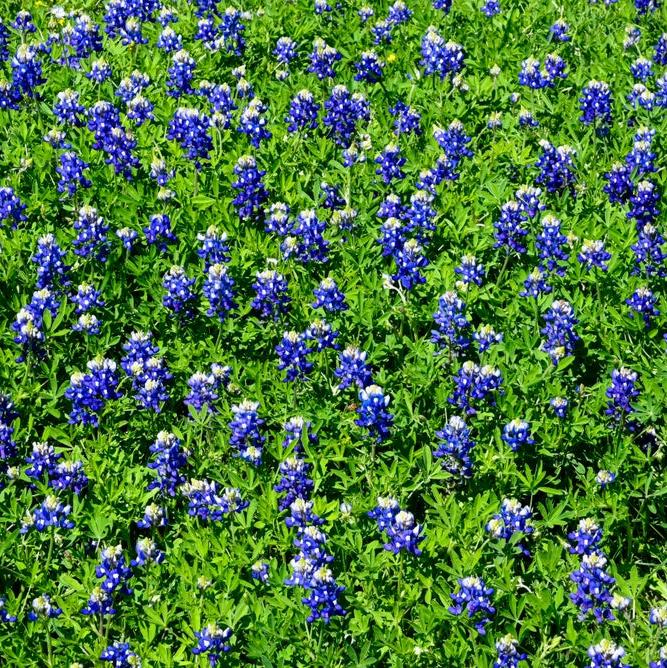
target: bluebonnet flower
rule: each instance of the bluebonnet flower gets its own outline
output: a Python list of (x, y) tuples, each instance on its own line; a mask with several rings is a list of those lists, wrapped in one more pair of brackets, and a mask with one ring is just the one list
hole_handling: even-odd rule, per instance
[(155, 542), (150, 538), (143, 537), (138, 539), (135, 545), (136, 558), (131, 561), (131, 567), (143, 566), (149, 563), (161, 564), (164, 561), (165, 555), (161, 550), (159, 550)]
[(599, 552), (598, 545), (602, 539), (602, 532), (599, 526), (591, 519), (586, 518), (579, 521), (577, 530), (568, 534), (568, 540), (573, 542), (568, 544), (570, 554), (585, 555), (595, 554)]
[(638, 106), (650, 112), (657, 104), (662, 104), (663, 100), (663, 84), (664, 80), (662, 76), (656, 83), (660, 94), (658, 95), (647, 88), (644, 84), (638, 83), (634, 85), (631, 92), (625, 97), (635, 110)]
[(425, 277), (420, 273), (420, 269), (425, 267), (429, 264), (428, 260), (423, 254), (423, 249), (416, 239), (409, 239), (395, 252), (393, 256), (396, 266), (396, 272), (390, 277), (395, 281), (401, 284), (402, 287), (408, 290), (426, 281)]
[(479, 352), (482, 353), (489, 349), (493, 345), (503, 341), (503, 333), (496, 333), (493, 327), (489, 325), (483, 325), (478, 331), (473, 334), (473, 339), (477, 342), (478, 346)]
[(528, 275), (523, 284), (523, 290), (518, 294), (522, 297), (531, 297), (537, 299), (540, 295), (552, 292), (552, 288), (548, 281), (548, 274), (542, 267), (535, 267)]
[(390, 20), (378, 20), (371, 28), (371, 32), (374, 38), (373, 42), (376, 46), (384, 43), (388, 44), (392, 42), (392, 32), (394, 25)]
[(550, 28), (550, 32), (554, 39), (561, 42), (568, 42), (572, 40), (569, 34), (570, 25), (563, 19), (558, 19)]
[(632, 149), (626, 156), (626, 163), (631, 170), (638, 176), (643, 176), (656, 170), (654, 163), (656, 155), (652, 150), (651, 143), (647, 141), (635, 141)]
[(279, 319), (280, 314), (287, 312), (289, 302), (291, 301), (288, 292), (288, 286), (284, 276), (273, 270), (265, 270), (256, 274), (256, 281), (253, 285), (256, 295), (251, 305), (252, 309), (258, 312), (262, 319), (267, 319), (271, 317), (275, 320)]
[(17, 621), (17, 617), (11, 614), (6, 610), (5, 605), (5, 599), (0, 598), (0, 623), (14, 623)]
[(324, 197), (323, 207), (332, 210), (332, 211), (346, 206), (346, 200), (341, 196), (339, 186), (330, 184), (324, 181), (322, 181), (320, 185), (322, 193)]
[(66, 193), (71, 196), (75, 194), (79, 186), (86, 188), (90, 187), (93, 183), (82, 173), (89, 167), (88, 163), (84, 162), (75, 151), (68, 151), (60, 155), (60, 165), (56, 167), (56, 171), (60, 177), (57, 187), (58, 193)]
[(507, 634), (496, 641), (495, 646), (497, 653), (497, 657), (493, 664), (493, 668), (518, 668), (520, 662), (525, 661), (527, 657), (526, 653), (521, 653), (517, 648), (518, 642), (511, 634)]
[[(608, 399), (606, 413), (618, 421), (626, 421), (628, 416), (634, 413), (635, 409), (632, 402), (639, 396), (640, 392), (636, 387), (638, 377), (637, 373), (627, 368), (623, 367), (620, 369), (612, 369), (611, 384), (606, 391), (606, 395)], [(633, 425), (632, 421), (627, 421), (628, 428), (632, 429)]]
[(47, 594), (43, 594), (32, 600), (32, 609), (27, 616), (29, 621), (35, 621), (41, 618), (54, 618), (59, 617), (62, 613), (62, 609), (53, 603), (50, 596)]
[(630, 49), (638, 44), (641, 38), (641, 30), (638, 26), (628, 25), (625, 30), (625, 39), (623, 43), (623, 47), (626, 51)]
[(422, 116), (410, 106), (399, 100), (394, 106), (389, 109), (391, 115), (395, 117), (394, 124), (394, 134), (398, 135), (414, 133), (416, 135), (421, 135), (422, 133), (420, 122)]
[(544, 65), (549, 81), (549, 86), (553, 86), (556, 79), (567, 79), (567, 74), (565, 70), (566, 64), (564, 60), (558, 54), (550, 53), (545, 58)]
[(301, 263), (316, 262), (327, 262), (329, 242), (324, 238), (323, 234), (326, 229), (326, 221), (319, 219), (314, 209), (309, 209), (299, 212), (292, 234), (285, 239), (280, 246), (285, 260), (293, 256)]
[(274, 486), (274, 490), (279, 493), (282, 497), (279, 502), (279, 509), (282, 511), (290, 507), (292, 503), (298, 499), (308, 499), (313, 489), (314, 484), (312, 480), (309, 476), (310, 466), (302, 459), (297, 456), (290, 456), (280, 464), (279, 470), (281, 478), (278, 484)]
[(503, 127), (502, 116), (502, 112), (494, 112), (489, 115), (486, 125), (488, 129), (493, 130), (498, 129)]
[(30, 12), (26, 10), (20, 10), (17, 14), (13, 23), (11, 24), (14, 29), (21, 32), (33, 33), (36, 32), (36, 28), (33, 22), (32, 16)]
[(132, 593), (128, 583), (132, 576), (132, 569), (127, 565), (121, 544), (102, 549), (100, 563), (96, 566), (95, 571), (96, 577), (102, 581), (100, 585), (102, 591), (111, 594), (117, 592), (128, 595)]
[(333, 278), (327, 277), (321, 281), (319, 285), (313, 292), (316, 298), (312, 305), (313, 308), (322, 308), (326, 311), (332, 313), (347, 310), (348, 308), (345, 299), (345, 295), (341, 292)]
[(115, 362), (101, 357), (97, 357), (87, 363), (88, 373), (76, 372), (70, 377), (70, 386), (65, 392), (65, 398), (70, 401), (72, 405), (69, 417), (70, 424), (81, 424), (95, 427), (99, 426), (99, 414), (109, 400), (120, 398), (122, 394), (117, 389), (119, 381), (117, 375)]
[(547, 73), (540, 70), (541, 65), (540, 61), (532, 57), (521, 62), (521, 69), (518, 76), (518, 81), (520, 85), (528, 87), (532, 89), (540, 89), (545, 87), (550, 84), (550, 79)]
[(67, 89), (58, 93), (56, 102), (53, 108), (53, 111), (60, 125), (71, 125), (77, 127), (83, 126), (83, 117), (86, 113), (86, 109), (80, 102), (80, 97), (79, 93), (71, 89)]
[(263, 140), (271, 138), (272, 134), (266, 127), (267, 121), (263, 115), (268, 109), (259, 98), (253, 98), (248, 105), (243, 111), (239, 120), (238, 131), (248, 136), (253, 147), (258, 148)]
[(38, 480), (43, 479), (45, 473), (51, 478), (56, 469), (58, 461), (62, 456), (60, 453), (56, 453), (52, 445), (46, 442), (34, 442), (32, 445), (32, 451), (25, 461), (29, 466), (25, 472), (28, 477)]
[(212, 52), (217, 52), (222, 45), (213, 16), (204, 16), (199, 19), (197, 23), (197, 31), (194, 36), (194, 39), (202, 42), (205, 47)]
[(353, 65), (357, 71), (354, 79), (357, 81), (364, 81), (371, 84), (376, 83), (383, 78), (384, 70), (384, 63), (373, 50), (361, 52), (360, 60)]
[(399, 25), (408, 21), (413, 16), (413, 11), (409, 9), (403, 0), (395, 0), (393, 4), (389, 7), (388, 16), (388, 21), (395, 25)]
[(367, 5), (363, 5), (358, 11), (357, 13), (363, 23), (366, 23), (375, 14), (374, 10), (371, 6)]
[(539, 257), (549, 271), (554, 271), (560, 275), (564, 275), (565, 270), (558, 262), (567, 262), (569, 255), (565, 249), (567, 246), (567, 237), (561, 232), (561, 222), (555, 216), (547, 215), (542, 218), (541, 224), (542, 228), (536, 238), (535, 246)]
[(188, 380), (189, 393), (184, 400), (185, 404), (192, 407), (195, 411), (200, 412), (205, 406), (209, 412), (214, 412), (213, 402), (219, 398), (216, 389), (218, 384), (215, 377), (211, 373), (195, 372)]
[(217, 666), (222, 654), (230, 651), (231, 647), (229, 644), (232, 634), (232, 629), (228, 628), (222, 629), (215, 624), (211, 623), (206, 626), (200, 631), (195, 631), (195, 637), (197, 641), (197, 645), (191, 650), (194, 655), (207, 654), (209, 663), (212, 667)]
[(630, 198), (630, 209), (626, 215), (630, 219), (634, 219), (638, 230), (647, 224), (651, 224), (655, 222), (660, 213), (658, 206), (660, 202), (660, 194), (656, 185), (652, 181), (644, 180), (638, 183), (635, 191)]
[(612, 107), (613, 101), (611, 91), (607, 83), (600, 81), (592, 80), (582, 90), (581, 98), (579, 98), (581, 115), (579, 120), (586, 125), (595, 124), (597, 129), (611, 124), (612, 118)]
[(83, 463), (80, 461), (65, 461), (57, 464), (54, 471), (50, 475), (49, 485), (53, 488), (60, 491), (70, 489), (78, 496), (88, 484), (89, 481), (83, 470)]
[(12, 227), (16, 227), (18, 223), (27, 220), (25, 213), (26, 206), (16, 194), (13, 188), (9, 187), (2, 187), (0, 190), (0, 223), (5, 220), (12, 219)]
[(233, 201), (241, 220), (248, 220), (261, 215), (261, 207), (268, 198), (269, 194), (262, 181), (262, 177), (266, 174), (265, 170), (258, 169), (255, 158), (251, 156), (241, 156), (234, 167), (234, 173), (238, 179), (231, 184), (238, 194)]
[(169, 54), (182, 50), (183, 46), (182, 37), (169, 26), (165, 26), (159, 36), (156, 43), (157, 48), (161, 49)]
[(37, 288), (40, 289), (50, 287), (54, 287), (58, 281), (64, 285), (68, 284), (67, 275), (70, 267), (63, 262), (66, 252), (61, 249), (57, 243), (54, 235), (49, 233), (38, 238), (37, 249), (31, 260), (38, 265), (37, 270)]
[(498, 248), (504, 246), (519, 253), (526, 253), (526, 248), (523, 244), (522, 239), (528, 234), (528, 230), (523, 227), (525, 217), (518, 202), (514, 201), (510, 201), (502, 205), (499, 219), (493, 223), (495, 230), (494, 234), (496, 241), (494, 247)]
[(384, 183), (389, 184), (394, 179), (402, 180), (406, 175), (401, 168), (407, 160), (402, 155), (399, 147), (395, 144), (388, 144), (385, 148), (377, 157), (374, 162), (379, 165), (375, 173), (382, 176)]
[(285, 119), (288, 131), (293, 133), (301, 130), (305, 131), (317, 128), (317, 118), (320, 107), (320, 105), (314, 101), (314, 97), (309, 90), (303, 89), (296, 93), (290, 104), (289, 112)]
[[(502, 501), (500, 512), (494, 515), (492, 519), (486, 524), (486, 529), (494, 538), (509, 541), (515, 533), (519, 533), (525, 535), (529, 535), (534, 532), (534, 528), (531, 523), (532, 513), (530, 506), (522, 506), (516, 499), (506, 499)], [(519, 542), (517, 546), (525, 556), (530, 556), (530, 552)]]
[(12, 89), (18, 94), (33, 98), (37, 95), (35, 89), (46, 81), (43, 75), (42, 64), (38, 57), (38, 52), (33, 46), (23, 43), (18, 48), (11, 60), (12, 81), (11, 79)]
[(42, 503), (31, 514), (29, 513), (24, 517), (20, 531), (21, 535), (27, 533), (31, 528), (35, 528), (37, 531), (41, 532), (52, 526), (57, 528), (68, 530), (74, 528), (74, 522), (68, 519), (71, 512), (71, 506), (62, 504), (56, 496), (52, 495), (48, 495)]
[(251, 574), (254, 579), (264, 583), (268, 582), (269, 578), (269, 564), (261, 561), (257, 561), (252, 565), (251, 570)]
[(90, 70), (86, 75), (86, 77), (98, 84), (105, 82), (112, 74), (111, 68), (107, 61), (103, 59), (99, 59), (92, 62), (90, 66)]
[(634, 4), (638, 14), (641, 15), (645, 15), (650, 12), (653, 13), (659, 8), (661, 4), (659, 0), (634, 0)]
[(130, 120), (134, 121), (135, 125), (140, 126), (148, 120), (154, 120), (153, 109), (153, 104), (142, 95), (137, 95), (128, 102), (127, 109), (127, 116)]
[(659, 37), (654, 47), (653, 60), (657, 65), (667, 65), (667, 33), (662, 33)]
[(437, 74), (443, 81), (448, 75), (457, 73), (463, 68), (464, 55), (462, 46), (453, 42), (446, 42), (442, 37), (434, 26), (429, 26), (425, 35), (422, 39), (421, 46), (422, 59), (419, 64), (424, 68), (426, 74)]
[(530, 111), (525, 109), (521, 109), (518, 116), (519, 122), (519, 126), (523, 128), (526, 127), (531, 128), (535, 128), (540, 126), (539, 122)]
[(555, 397), (550, 400), (550, 405), (556, 416), (560, 419), (564, 419), (566, 416), (569, 403), (567, 399), (563, 397)]
[[(410, 206), (404, 212), (405, 224), (403, 230), (403, 234), (414, 233), (416, 240), (420, 243), (425, 245), (428, 241), (428, 233), (434, 232), (436, 228), (434, 220), (437, 212), (433, 206), (434, 197), (431, 193), (423, 190), (419, 190), (410, 197)], [(405, 242), (403, 244), (399, 244), (397, 250), (393, 252), (394, 258)]]
[(589, 271), (594, 267), (598, 267), (603, 271), (607, 271), (608, 267), (607, 262), (611, 258), (611, 254), (606, 251), (603, 240), (585, 240), (577, 257), (578, 261)]
[(177, 242), (177, 237), (172, 233), (171, 222), (169, 215), (165, 214), (155, 214), (150, 217), (148, 226), (144, 227), (143, 230), (146, 240), (149, 245), (155, 245), (161, 253), (167, 250), (167, 245)]
[(603, 190), (608, 196), (610, 203), (624, 203), (628, 201), (633, 194), (634, 189), (634, 185), (632, 181), (632, 170), (630, 166), (620, 163), (614, 163), (609, 171), (604, 174), (604, 178), (607, 182), (603, 188)]
[(657, 661), (651, 661), (649, 664), (649, 668), (667, 668), (667, 646), (664, 646), (660, 649), (659, 658)]
[(649, 623), (663, 628), (667, 628), (667, 605), (663, 605), (656, 607), (651, 608), (649, 615)]
[(569, 146), (564, 146), (554, 147), (548, 140), (542, 140), (539, 142), (542, 152), (535, 165), (540, 170), (540, 174), (536, 177), (535, 182), (544, 185), (549, 193), (560, 191), (572, 186), (576, 180), (573, 158), (575, 151)]
[(438, 310), (432, 316), (438, 328), (431, 331), (431, 341), (441, 349), (449, 346), (455, 350), (466, 348), (470, 345), (469, 333), (471, 325), (465, 314), (466, 304), (455, 292), (450, 291), (443, 294), (438, 301)]
[(326, 565), (322, 565), (313, 572), (304, 585), (308, 591), (308, 595), (301, 600), (310, 608), (311, 612), (307, 619), (308, 624), (320, 618), (327, 624), (334, 615), (344, 616), (346, 612), (339, 603), (338, 598), (345, 588), (337, 584), (330, 569)]
[(157, 436), (156, 441), (149, 447), (153, 457), (147, 466), (155, 472), (155, 479), (146, 487), (148, 491), (156, 489), (163, 494), (174, 496), (177, 488), (184, 484), (186, 479), (181, 470), (188, 464), (189, 451), (183, 448), (179, 439), (173, 434), (162, 430)]
[(209, 154), (213, 147), (212, 139), (209, 133), (210, 121), (209, 117), (194, 108), (179, 107), (175, 112), (173, 117), (168, 126), (167, 138), (178, 142), (183, 150), (187, 152), (187, 157), (192, 160), (198, 169), (201, 165), (200, 160), (208, 158)]
[(233, 285), (234, 287), (234, 280), (229, 274), (226, 266), (221, 264), (214, 264), (209, 266), (202, 290), (204, 296), (209, 302), (209, 307), (206, 314), (210, 317), (217, 316), (220, 321), (224, 322), (229, 311), (235, 308)]
[(667, 259), (667, 253), (662, 252), (662, 247), (665, 243), (664, 239), (658, 230), (651, 224), (647, 222), (639, 231), (638, 239), (637, 243), (631, 246), (635, 256), (635, 266), (632, 273), (637, 274), (643, 273), (649, 277), (655, 275), (660, 277), (665, 275), (664, 261)]
[(120, 239), (122, 243), (124, 248), (128, 251), (132, 251), (134, 247), (134, 243), (138, 237), (138, 233), (127, 226), (116, 231), (116, 236)]
[(584, 554), (579, 568), (570, 575), (571, 580), (577, 584), (577, 590), (570, 595), (570, 599), (580, 610), (579, 617), (580, 621), (584, 620), (589, 613), (593, 612), (596, 622), (601, 623), (607, 620), (613, 620), (614, 616), (611, 610), (610, 605), (612, 599), (611, 588), (616, 580), (604, 570), (608, 560), (603, 554), (595, 552), (590, 554)]
[(173, 178), (174, 172), (168, 169), (166, 161), (161, 158), (155, 157), (151, 162), (150, 170), (149, 174), (151, 178), (155, 180), (159, 186), (164, 186)]
[(44, 288), (33, 293), (31, 301), (27, 306), (20, 309), (11, 327), (16, 334), (13, 341), (22, 347), (21, 354), (17, 357), (17, 362), (24, 362), (30, 353), (39, 358), (44, 354), (43, 344), (45, 340), (43, 313), (48, 309), (52, 316), (56, 314), (59, 304), (49, 289)]
[(304, 332), (303, 336), (306, 341), (313, 341), (315, 344), (315, 351), (320, 352), (328, 348), (337, 350), (341, 347), (335, 342), (340, 333), (333, 329), (330, 324), (323, 320), (319, 319), (312, 322)]
[(82, 257), (88, 257), (94, 254), (97, 260), (101, 262), (105, 262), (109, 251), (109, 244), (107, 238), (107, 232), (109, 227), (98, 213), (96, 209), (88, 205), (84, 205), (79, 209), (77, 218), (72, 226), (77, 232), (77, 236), (72, 243), (74, 247), (74, 253)]
[(493, 404), (492, 393), (501, 390), (503, 379), (501, 372), (496, 368), (489, 365), (479, 366), (471, 361), (466, 361), (455, 375), (453, 379), (454, 383), (454, 392), (448, 399), (449, 403), (455, 405), (468, 414), (473, 416), (477, 412), (472, 404), (486, 400)]
[(633, 62), (630, 66), (631, 73), (634, 79), (644, 82), (655, 75), (652, 68), (652, 61), (644, 57), (640, 57)]
[(366, 362), (366, 353), (353, 346), (349, 346), (339, 354), (339, 365), (334, 372), (335, 376), (341, 380), (337, 388), (339, 391), (348, 388), (355, 383), (359, 389), (364, 389), (372, 384), (372, 374)]
[(404, 226), (398, 218), (392, 217), (385, 219), (381, 229), (381, 236), (378, 240), (381, 244), (383, 248), (382, 252), (383, 256), (395, 255), (404, 244), (406, 240), (406, 231)]
[(481, 287), (481, 285), (485, 276), (485, 269), (475, 256), (466, 254), (462, 257), (460, 265), (455, 268), (455, 273), (459, 275), (463, 284), (468, 284), (473, 283)]
[(285, 382), (292, 382), (298, 379), (304, 379), (312, 369), (313, 363), (307, 358), (314, 350), (308, 347), (305, 336), (295, 331), (284, 332), (281, 342), (276, 346), (275, 350), (279, 357), (279, 363), (278, 367), (281, 371), (286, 370)]
[(141, 668), (141, 661), (139, 657), (131, 648), (129, 643), (116, 642), (104, 649), (100, 655), (100, 660), (112, 663), (114, 668)]
[(285, 65), (289, 65), (297, 56), (297, 45), (295, 41), (289, 37), (283, 36), (277, 40), (275, 48), (273, 52), (278, 62)]
[(323, 524), (324, 520), (316, 515), (313, 511), (313, 502), (302, 498), (297, 498), (290, 506), (290, 516), (285, 521), (286, 526), (290, 528), (304, 528), (310, 525), (319, 526)]
[(322, 122), (329, 130), (329, 134), (336, 143), (343, 147), (348, 148), (357, 129), (357, 124), (361, 121), (368, 121), (370, 117), (370, 107), (365, 97), (359, 93), (351, 94), (345, 86), (337, 85), (332, 90), (329, 98), (325, 101), (324, 106), (326, 113)]
[(500, 3), (496, 0), (485, 0), (485, 2), (481, 9), (482, 13), (489, 18), (490, 18), (500, 13), (501, 11)]
[(487, 587), (481, 578), (473, 576), (458, 579), (459, 587), (458, 591), (450, 595), (454, 603), (449, 609), (452, 614), (459, 615), (465, 610), (468, 618), (472, 620), (480, 635), (486, 635), (485, 626), (495, 614), (495, 609), (491, 603), (491, 597), (494, 592), (493, 588)]
[[(624, 301), (630, 308), (634, 312), (642, 316), (645, 324), (646, 328), (650, 327), (652, 317), (657, 317), (661, 312), (656, 308), (657, 298), (649, 288), (645, 287), (639, 287), (630, 298)], [(634, 313), (630, 312), (630, 316), (633, 317)]]
[(553, 362), (556, 366), (562, 358), (572, 354), (579, 338), (574, 329), (578, 322), (575, 316), (572, 306), (564, 300), (555, 300), (544, 316), (545, 327), (540, 330), (545, 337), (541, 349), (549, 354)]
[(219, 29), (226, 51), (237, 56), (242, 56), (245, 48), (245, 40), (243, 36), (246, 26), (242, 23), (243, 13), (234, 7), (227, 7), (221, 17), (221, 21)]
[(302, 445), (304, 435), (310, 445), (315, 445), (318, 441), (317, 435), (312, 432), (312, 426), (311, 422), (307, 421), (301, 416), (295, 416), (284, 423), (283, 427), (286, 433), (285, 437), (282, 443), (283, 448), (286, 449), (294, 445), (293, 449), (294, 453), (299, 453), (303, 450)]
[(595, 479), (597, 484), (599, 485), (601, 489), (605, 489), (609, 484), (613, 483), (616, 478), (616, 474), (610, 471), (606, 470), (600, 470), (596, 475)]
[(245, 400), (240, 404), (232, 406), (233, 419), (228, 425), (232, 431), (230, 439), (230, 445), (238, 450), (238, 456), (257, 465), (261, 460), (261, 454), (265, 439), (261, 432), (261, 428), (265, 421), (258, 416), (259, 403)]
[(177, 98), (185, 94), (193, 94), (192, 81), (196, 64), (189, 52), (185, 50), (178, 50), (172, 58), (172, 65), (168, 68), (167, 93), (169, 96)]
[(248, 506), (248, 502), (243, 500), (238, 489), (234, 488), (227, 488), (220, 494), (218, 488), (218, 483), (206, 480), (193, 480), (180, 486), (181, 493), (188, 501), (188, 515), (207, 521), (221, 521), (225, 515), (239, 512)]
[(378, 529), (384, 532), (388, 532), (393, 524), (395, 516), (400, 512), (400, 506), (398, 502), (394, 497), (389, 496), (387, 497), (378, 497), (376, 507), (372, 510), (368, 512), (368, 516), (376, 521)]
[(72, 327), (72, 331), (83, 332), (89, 335), (96, 335), (100, 333), (100, 322), (96, 315), (87, 313), (80, 315), (76, 323)]
[(311, 63), (307, 71), (313, 73), (321, 80), (330, 77), (334, 78), (335, 74), (334, 66), (337, 61), (341, 60), (342, 56), (336, 49), (330, 46), (321, 38), (316, 38), (313, 43), (313, 50), (310, 56)]
[(435, 432), (436, 436), (440, 441), (437, 449), (433, 452), (434, 456), (442, 459), (442, 467), (451, 474), (465, 479), (471, 477), (473, 464), (470, 457), (470, 453), (475, 444), (470, 435), (470, 430), (463, 419), (458, 416), (452, 416), (444, 428)]
[(545, 210), (545, 205), (539, 200), (542, 193), (542, 189), (529, 186), (522, 186), (515, 192), (516, 202), (519, 208), (521, 215), (526, 219), (532, 219), (541, 211)]
[(264, 221), (265, 229), (267, 233), (274, 233), (283, 237), (289, 235), (293, 230), (293, 224), (290, 218), (290, 207), (286, 204), (282, 202), (275, 202), (270, 206)]
[(402, 549), (417, 556), (421, 555), (421, 551), (418, 546), (424, 540), (424, 536), (422, 535), (423, 527), (415, 522), (414, 514), (406, 511), (397, 510), (384, 530), (388, 541), (383, 548), (397, 555)]
[(174, 264), (164, 275), (162, 284), (166, 293), (163, 297), (162, 302), (166, 308), (176, 314), (180, 314), (187, 318), (193, 316), (193, 306), (196, 296), (192, 289), (196, 279), (187, 276), (183, 267)]
[(502, 440), (507, 443), (511, 450), (515, 452), (525, 445), (530, 445), (534, 444), (534, 440), (530, 434), (530, 424), (523, 420), (516, 418), (503, 427)]
[(358, 418), (355, 420), (355, 424), (368, 430), (370, 436), (378, 442), (380, 442), (388, 438), (390, 434), (390, 428), (393, 422), (394, 416), (386, 409), (390, 402), (390, 397), (385, 395), (382, 388), (376, 385), (371, 385), (359, 391), (359, 398), (360, 404), (357, 409)]

